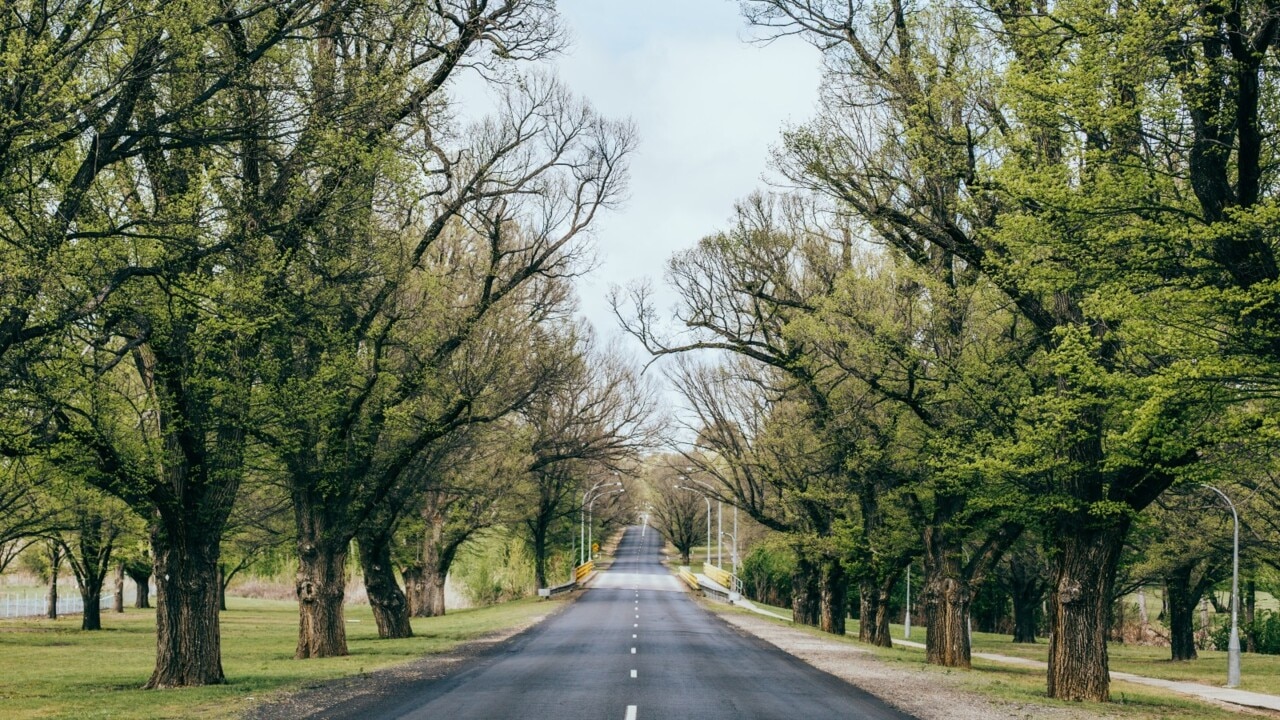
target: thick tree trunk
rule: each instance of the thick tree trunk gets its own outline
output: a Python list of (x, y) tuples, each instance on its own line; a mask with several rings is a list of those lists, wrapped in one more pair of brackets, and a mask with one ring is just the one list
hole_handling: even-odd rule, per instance
[(391, 536), (384, 533), (372, 533), (358, 538), (359, 557), (367, 593), (377, 626), (379, 637), (385, 639), (413, 637), (407, 598), (397, 583), (391, 558)]
[(1059, 553), (1054, 583), (1050, 591), (1050, 627), (1047, 683), (1049, 697), (1065, 700), (1106, 702), (1109, 698), (1109, 672), (1106, 637), (1116, 570), (1128, 526), (1128, 520), (1118, 520), (1108, 525), (1096, 527), (1084, 523), (1060, 530), (1058, 538)]
[(101, 584), (87, 583), (81, 586), (80, 591), (83, 603), (82, 621), (81, 630), (90, 631), (101, 630)]
[(815, 626), (819, 624), (820, 612), (818, 571), (813, 562), (803, 555), (797, 552), (797, 561), (792, 573), (792, 608), (794, 622), (810, 626)]
[(166, 531), (163, 523), (153, 534), (154, 573), (157, 585), (157, 652), (155, 669), (146, 687), (150, 689), (217, 684), (225, 682), (221, 661), (217, 571), (219, 555), (219, 537), (199, 529), (182, 528), (178, 531)]
[[(968, 628), (970, 601), (970, 593), (966, 583), (944, 570), (935, 568), (935, 574), (927, 578), (922, 594), (925, 606), (926, 646), (926, 659), (928, 663), (949, 667), (971, 668), (971, 652)], [(959, 571), (958, 564), (953, 570)]]
[(925, 608), (926, 644), (926, 658), (928, 663), (949, 667), (971, 668), (969, 633), (969, 615), (972, 596), (963, 565), (963, 549), (945, 530), (935, 527), (926, 527), (923, 537), (925, 580), (921, 595)]
[(1167, 602), (1169, 606), (1169, 636), (1172, 660), (1177, 661), (1195, 660), (1198, 656), (1195, 643), (1193, 618), (1198, 599), (1192, 591), (1190, 567), (1176, 569), (1165, 576)]
[(547, 581), (547, 528), (540, 523), (532, 529), (532, 535), (534, 558), (535, 581), (538, 588), (545, 588), (550, 587)]
[(859, 580), (859, 640), (867, 643), (876, 644), (878, 629), (877, 618), (879, 606), (879, 593), (873, 578), (865, 577)]
[(226, 597), (226, 589), (227, 583), (225, 575), (225, 566), (219, 563), (217, 576), (219, 601), (218, 602), (219, 610), (223, 611), (227, 610)]
[(423, 577), (423, 568), (421, 564), (415, 563), (401, 568), (401, 573), (404, 583), (404, 589), (410, 615), (414, 617), (422, 617), (421, 613), (424, 591), (422, 587)]
[(890, 625), (890, 602), (893, 586), (897, 583), (892, 580), (887, 580), (878, 588), (873, 633), (873, 641), (876, 646), (889, 648), (893, 647)]
[(114, 579), (113, 613), (124, 613), (124, 601), (123, 597), (124, 591), (124, 567), (122, 562), (116, 566)]
[(1010, 575), (1014, 625), (1013, 643), (1036, 643), (1037, 611), (1041, 605), (1043, 597), (1042, 583), (1034, 568), (1030, 567), (1015, 555), (1010, 561)]
[(127, 571), (131, 579), (135, 585), (135, 602), (134, 607), (140, 609), (148, 609), (151, 607), (150, 600), (150, 585), (151, 573), (131, 572)]
[(345, 594), (345, 567), (349, 546), (345, 539), (329, 540), (311, 537), (299, 539), (299, 562), (296, 583), (296, 593), (299, 603), (299, 633), (295, 659), (301, 659), (343, 656), (348, 654), (345, 632), (344, 604)]
[(838, 558), (828, 558), (822, 560), (819, 580), (819, 628), (825, 632), (841, 635), (845, 634), (847, 611), (848, 578), (843, 565)]
[(452, 562), (455, 547), (446, 547), (445, 531), (446, 519), (442, 513), (424, 513), (427, 524), (427, 530), (424, 534), (420, 554), (422, 561), (421, 583), (420, 588), (422, 596), (418, 617), (436, 617), (445, 615), (445, 584), (449, 568)]

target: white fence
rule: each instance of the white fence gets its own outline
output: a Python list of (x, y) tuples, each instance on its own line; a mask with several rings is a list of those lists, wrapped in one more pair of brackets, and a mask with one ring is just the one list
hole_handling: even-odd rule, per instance
[[(11, 618), (45, 616), (48, 608), (48, 599), (46, 594), (32, 591), (23, 593), (0, 593), (0, 618)], [(74, 591), (67, 595), (60, 595), (57, 604), (58, 615), (82, 613), (84, 608), (83, 599)], [(114, 594), (104, 594), (100, 599), (99, 606), (102, 610), (112, 608)]]

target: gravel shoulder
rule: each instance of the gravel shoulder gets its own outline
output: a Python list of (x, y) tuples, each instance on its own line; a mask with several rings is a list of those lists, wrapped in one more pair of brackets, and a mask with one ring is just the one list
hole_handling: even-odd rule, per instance
[(817, 668), (842, 679), (923, 720), (1001, 720), (1030, 718), (1060, 720), (1077, 720), (1120, 717), (1116, 714), (1089, 708), (1007, 701), (982, 695), (960, 687), (958, 674), (924, 666), (914, 667), (885, 662), (869, 650), (845, 641), (825, 639), (787, 625), (706, 602), (708, 608), (740, 631), (757, 637)]

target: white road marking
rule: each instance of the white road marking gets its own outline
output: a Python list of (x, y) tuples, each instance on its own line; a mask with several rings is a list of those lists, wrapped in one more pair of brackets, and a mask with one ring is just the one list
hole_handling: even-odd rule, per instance
[(637, 634), (633, 633), (633, 639), (636, 639), (638, 637)]
[(637, 706), (633, 705), (628, 705), (626, 711), (625, 720), (637, 720)]
[(634, 623), (636, 624), (633, 624), (633, 628), (638, 628), (638, 623)]
[(637, 613), (635, 616), (636, 620), (637, 618), (638, 620), (639, 616)]
[(637, 648), (633, 647), (631, 649), (631, 654), (636, 654), (636, 649)]
[(634, 679), (635, 678), (637, 678), (637, 670), (635, 669), (631, 669), (630, 673), (630, 677)]

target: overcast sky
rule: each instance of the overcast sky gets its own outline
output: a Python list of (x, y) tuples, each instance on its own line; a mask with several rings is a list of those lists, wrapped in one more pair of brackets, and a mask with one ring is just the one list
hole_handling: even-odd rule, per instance
[(746, 42), (748, 32), (735, 0), (560, 0), (559, 9), (573, 36), (573, 46), (557, 63), (559, 75), (573, 91), (589, 99), (605, 116), (633, 119), (639, 133), (639, 149), (633, 158), (629, 198), (623, 207), (598, 219), (594, 242), (600, 266), (579, 284), (582, 310), (604, 340), (619, 333), (605, 301), (610, 286), (648, 277), (660, 287), (665, 261), (674, 252), (727, 225), (734, 201), (762, 186), (771, 150), (785, 124), (803, 122), (813, 113), (819, 82), (819, 57), (815, 49), (792, 37), (763, 47)]

